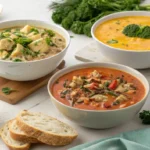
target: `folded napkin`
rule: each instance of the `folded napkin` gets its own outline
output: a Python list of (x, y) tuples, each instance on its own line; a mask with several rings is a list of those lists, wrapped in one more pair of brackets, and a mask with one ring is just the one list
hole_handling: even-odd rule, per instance
[(119, 135), (104, 139), (102, 139), (92, 142), (80, 145), (70, 149), (68, 150), (150, 150), (150, 128), (146, 128), (146, 129), (132, 131), (130, 132), (123, 133)]

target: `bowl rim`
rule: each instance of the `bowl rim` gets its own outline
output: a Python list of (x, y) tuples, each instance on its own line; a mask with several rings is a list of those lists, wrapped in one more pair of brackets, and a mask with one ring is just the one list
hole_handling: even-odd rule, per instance
[[(110, 63), (94, 62), (87, 62), (89, 63), (84, 63), (71, 66), (63, 69), (55, 73), (49, 80), (47, 85), (47, 89), (50, 97), (51, 100), (51, 98), (55, 100), (55, 101), (61, 105), (62, 105), (70, 109), (82, 111), (87, 112), (107, 112), (105, 113), (109, 112), (120, 111), (127, 110), (133, 107), (135, 107), (144, 101), (146, 101), (147, 98), (150, 90), (150, 86), (148, 81), (144, 75), (138, 71), (128, 66), (123, 65), (115, 63)], [(82, 109), (73, 107), (66, 105), (55, 98), (52, 93), (50, 87), (51, 86), (53, 85), (55, 81), (62, 76), (66, 74), (65, 72), (64, 74), (65, 71), (70, 70), (72, 70), (67, 72), (68, 73), (72, 71), (77, 70), (79, 69), (73, 69), (78, 66), (81, 67), (80, 69), (87, 68), (89, 68), (93, 66), (85, 67), (83, 66), (86, 65), (93, 65), (91, 64), (95, 65), (93, 64), (97, 65), (98, 64), (100, 68), (101, 66), (102, 65), (106, 65), (104, 64), (108, 65), (108, 66), (104, 68), (109, 68), (109, 67), (109, 65), (114, 65), (114, 67), (111, 67), (110, 68), (116, 69), (125, 72), (127, 72), (123, 70), (124, 67), (125, 68), (133, 72), (140, 74), (147, 83), (148, 87), (146, 88), (147, 87), (143, 84), (143, 80), (139, 79), (142, 83), (145, 88), (145, 94), (143, 98), (138, 102), (134, 104), (127, 107), (115, 109), (109, 110), (94, 110)], [(115, 68), (116, 65), (117, 66), (121, 68), (122, 68), (122, 69), (119, 69)], [(59, 76), (57, 79), (55, 79), (54, 80), (55, 76), (58, 76)], [(127, 73), (135, 77), (136, 78), (138, 77), (136, 77), (130, 73)], [(59, 74), (61, 74), (63, 75), (60, 75), (60, 77)]]
[[(66, 41), (66, 45), (64, 49), (60, 52), (55, 55), (44, 58), (38, 60), (28, 61), (17, 62), (2, 60), (0, 58), (0, 62), (6, 63), (19, 64), (23, 64), (32, 63), (41, 62), (41, 61), (50, 59), (59, 55), (62, 53), (69, 47), (71, 40), (69, 33), (62, 27), (53, 23), (50, 23), (47, 21), (35, 19), (15, 19), (11, 20), (8, 20), (0, 22), (0, 24), (14, 22), (24, 21), (39, 22), (43, 23), (48, 24), (51, 26), (55, 27), (61, 30), (67, 35), (68, 39), (68, 41), (66, 37), (65, 39)], [(2, 29), (1, 27), (0, 29)]]
[[(144, 15), (142, 14), (145, 13), (149, 14), (149, 15), (147, 15), (148, 16), (150, 17), (150, 16), (150, 12), (148, 11), (124, 11), (122, 12), (118, 12), (107, 15), (97, 20), (93, 25), (91, 29), (91, 34), (93, 39), (104, 46), (113, 50), (120, 51), (128, 53), (141, 53), (141, 52), (145, 53), (150, 52), (150, 50), (137, 50), (139, 51), (133, 50), (127, 50), (119, 48), (111, 47), (113, 46), (108, 45), (97, 39), (94, 33), (95, 30), (98, 25), (105, 22), (109, 20), (115, 19), (116, 18), (121, 18), (126, 16), (146, 16), (146, 15)], [(136, 13), (140, 15), (132, 15)], [(118, 15), (122, 15), (120, 16), (118, 17)], [(112, 18), (113, 17), (115, 18)]]

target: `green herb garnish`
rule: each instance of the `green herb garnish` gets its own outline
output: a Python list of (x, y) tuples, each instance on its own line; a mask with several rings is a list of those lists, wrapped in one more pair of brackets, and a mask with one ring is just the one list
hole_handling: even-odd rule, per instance
[(5, 32), (11, 32), (11, 29), (6, 29)]
[(150, 111), (148, 110), (143, 110), (143, 111), (139, 113), (139, 118), (141, 119), (143, 124), (150, 124)]
[(113, 101), (113, 105), (119, 105), (121, 103), (119, 101), (115, 101), (114, 103)]
[(109, 44), (113, 44), (118, 43), (118, 41), (113, 39), (106, 42)]
[(15, 42), (20, 44), (24, 46), (25, 47), (32, 42), (32, 40), (28, 38), (22, 37), (20, 37), (14, 40)]
[(107, 91), (108, 94), (116, 97), (119, 95), (114, 92), (112, 91)]
[(68, 80), (65, 80), (63, 84), (63, 88), (64, 86), (66, 89), (67, 85)]
[(37, 34), (39, 33), (38, 29), (34, 28), (33, 27), (30, 31), (30, 33), (33, 32), (36, 34)]
[(52, 37), (56, 34), (51, 30), (47, 29), (43, 30), (51, 37)]
[(51, 46), (56, 46), (52, 41), (50, 38), (47, 38), (45, 39), (47, 44)]
[(12, 33), (19, 37), (25, 37), (22, 33), (18, 31), (19, 32), (16, 32)]
[(3, 89), (2, 87), (2, 92), (7, 95), (11, 94), (12, 92), (16, 92), (16, 90), (14, 90), (8, 87), (4, 87)]
[(25, 56), (29, 55), (33, 57), (35, 57), (39, 55), (40, 53), (40, 51), (36, 52), (33, 51), (28, 48), (24, 48), (26, 49), (21, 50), (22, 54)]
[(22, 60), (18, 58), (17, 58), (12, 61), (14, 62), (22, 62)]

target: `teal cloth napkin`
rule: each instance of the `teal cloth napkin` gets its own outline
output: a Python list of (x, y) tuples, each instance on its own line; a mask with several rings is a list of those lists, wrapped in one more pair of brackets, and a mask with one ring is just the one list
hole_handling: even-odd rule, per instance
[(96, 141), (83, 144), (70, 149), (68, 150), (150, 150), (150, 128), (146, 128), (146, 129), (132, 131), (124, 133), (123, 133), (119, 135), (104, 139), (101, 139)]

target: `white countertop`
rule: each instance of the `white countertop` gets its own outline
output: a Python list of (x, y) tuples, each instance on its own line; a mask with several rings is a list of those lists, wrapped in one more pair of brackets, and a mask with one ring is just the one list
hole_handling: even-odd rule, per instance
[[(78, 131), (79, 135), (77, 139), (71, 144), (67, 146), (63, 147), (54, 147), (43, 145), (38, 144), (31, 147), (31, 150), (65, 150), (74, 146), (90, 141), (96, 140), (102, 138), (103, 138), (124, 132), (136, 129), (145, 128), (150, 127), (148, 126), (142, 125), (139, 119), (138, 120), (138, 115), (131, 121), (123, 125), (114, 128), (103, 130), (95, 130), (82, 127), (72, 123), (72, 122), (64, 118), (52, 104), (49, 97), (46, 86), (42, 88), (25, 99), (19, 103), (15, 105), (11, 105), (6, 103), (2, 101), (0, 101), (0, 126), (2, 125), (8, 120), (14, 117), (20, 111), (24, 109), (30, 110), (33, 111), (39, 111), (47, 114), (57, 118), (62, 121), (66, 122), (72, 126)], [(34, 19), (45, 20), (51, 22), (52, 22), (50, 18), (50, 13), (48, 9), (48, 6), (50, 2), (50, 0), (0, 0), (0, 2), (4, 7), (2, 15), (0, 17), (0, 22), (3, 21), (7, 20), (20, 19)], [(92, 41), (92, 39), (81, 35), (74, 35), (73, 33), (69, 33), (75, 37), (71, 39), (71, 44), (69, 48), (65, 58), (66, 62), (66, 66), (70, 66), (81, 62), (76, 60), (74, 57), (75, 52), (79, 49), (87, 44)], [(150, 82), (150, 70), (145, 70), (143, 71), (142, 71), (147, 77)], [(146, 103), (143, 108), (144, 109), (150, 109), (150, 104), (149, 97)], [(0, 150), (7, 150), (7, 149), (0, 140)]]

